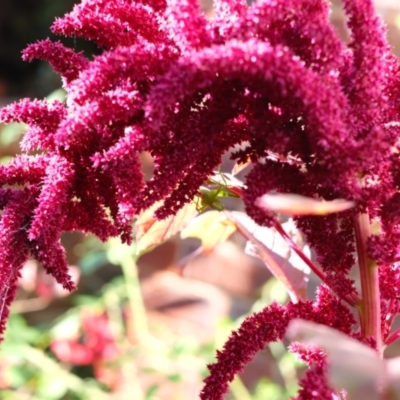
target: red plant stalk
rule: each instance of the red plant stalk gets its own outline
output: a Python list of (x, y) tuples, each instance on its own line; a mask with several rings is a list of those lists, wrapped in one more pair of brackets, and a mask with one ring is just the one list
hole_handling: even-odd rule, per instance
[(367, 241), (371, 234), (369, 213), (365, 212), (354, 217), (354, 224), (360, 277), (362, 298), (358, 308), (360, 315), (360, 321), (362, 334), (364, 338), (371, 337), (375, 340), (378, 352), (382, 355), (381, 309), (380, 305), (381, 303), (380, 295), (378, 267), (376, 263), (367, 256)]
[[(310, 268), (321, 281), (325, 283), (329, 286), (327, 278), (324, 272), (308, 257), (304, 253), (290, 237), (285, 231), (277, 219), (274, 226), (277, 231), (287, 243), (292, 250), (296, 252), (296, 253)], [(337, 293), (339, 297), (351, 306), (355, 307), (359, 300), (358, 295), (352, 294), (349, 296), (341, 293)]]
[(397, 329), (397, 330), (388, 336), (385, 341), (385, 345), (388, 346), (392, 344), (400, 338), (400, 329)]

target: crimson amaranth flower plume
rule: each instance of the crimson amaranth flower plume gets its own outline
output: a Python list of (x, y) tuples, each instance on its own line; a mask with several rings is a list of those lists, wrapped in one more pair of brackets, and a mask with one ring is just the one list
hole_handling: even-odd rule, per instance
[[(220, 164), (222, 155), (235, 146), (232, 159), (253, 164), (243, 196), (247, 212), (260, 226), (277, 226), (275, 215), (256, 206), (257, 199), (269, 192), (291, 193), (323, 200), (347, 199), (358, 204), (353, 210), (322, 216), (298, 216), (295, 221), (316, 253), (320, 277), (327, 284), (319, 289), (317, 300), (281, 306), (275, 304), (248, 319), (218, 354), (200, 398), (221, 399), (229, 382), (265, 343), (282, 339), (289, 321), (298, 317), (331, 326), (366, 343), (381, 352), (383, 342), (391, 342), (391, 322), (399, 311), (400, 206), (400, 66), (387, 43), (385, 29), (370, 0), (343, 0), (343, 5), (351, 37), (348, 45), (341, 41), (329, 20), (329, 3), (324, 0), (261, 0), (249, 7), (244, 0), (215, 0), (212, 18), (204, 17), (196, 0), (84, 0), (67, 15), (54, 21), (53, 33), (93, 40), (103, 52), (90, 60), (61, 44), (45, 40), (29, 46), (23, 53), (24, 60), (46, 59), (62, 77), (67, 96), (66, 103), (24, 100), (0, 110), (1, 121), (24, 121), (29, 127), (21, 144), (24, 153), (0, 168), (1, 192), (0, 266), (1, 332), (5, 325), (9, 306), (15, 294), (20, 268), (29, 256), (35, 257), (65, 288), (73, 289), (60, 239), (61, 233), (76, 230), (94, 234), (103, 240), (119, 235), (128, 244), (131, 240), (131, 222), (135, 216), (162, 200), (156, 216), (161, 219), (174, 214), (197, 195), (200, 187)], [(334, 392), (324, 380), (326, 364), (319, 351), (307, 352), (293, 345), (293, 350), (312, 366), (297, 398), (332, 398)], [(145, 182), (138, 154), (145, 151), (151, 154), (156, 165), (153, 177)], [(348, 274), (357, 262), (360, 268), (361, 298)], [(348, 306), (358, 309), (362, 331), (351, 330), (355, 321)], [(380, 228), (371, 235), (371, 222)]]

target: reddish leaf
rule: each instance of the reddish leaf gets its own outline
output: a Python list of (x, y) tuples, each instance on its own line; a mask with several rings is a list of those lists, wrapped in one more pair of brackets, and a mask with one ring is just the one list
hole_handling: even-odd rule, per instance
[(352, 201), (341, 199), (330, 201), (319, 200), (295, 194), (287, 194), (279, 193), (277, 194), (266, 194), (256, 200), (256, 205), (261, 208), (269, 211), (273, 211), (283, 213), (287, 215), (325, 215), (344, 211), (354, 207), (355, 203)]
[[(386, 361), (387, 374), (387, 378), (389, 382), (390, 389), (392, 392), (394, 396), (393, 398), (398, 399), (400, 398), (400, 357), (395, 357), (397, 358), (390, 359)], [(386, 397), (389, 398), (391, 397)]]
[(191, 203), (186, 205), (174, 216), (172, 216), (164, 220), (159, 221), (153, 217), (154, 211), (160, 206), (159, 202), (150, 209), (145, 211), (138, 219), (135, 224), (136, 230), (137, 252), (140, 254), (145, 251), (162, 243), (167, 240), (180, 231), (194, 218), (197, 213), (195, 205)]
[(383, 384), (387, 382), (386, 362), (380, 358), (379, 354), (371, 348), (356, 340), (342, 333), (327, 326), (314, 323), (299, 319), (290, 322), (286, 334), (289, 339), (299, 342), (305, 345), (311, 345), (316, 346), (324, 350), (328, 358), (328, 376), (331, 386), (339, 390), (344, 388), (348, 393), (348, 398), (352, 399), (375, 400), (381, 399), (381, 392)]
[[(309, 267), (301, 260), (297, 254), (292, 251), (286, 242), (274, 229), (261, 227), (245, 214), (237, 212), (232, 212), (227, 215), (235, 224), (238, 231), (253, 245), (247, 248), (252, 255), (256, 256), (263, 260), (265, 264), (274, 276), (282, 282), (288, 291), (292, 301), (297, 301), (300, 299), (306, 299), (306, 293), (308, 280), (308, 276), (310, 272)], [(292, 221), (283, 224), (287, 232), (300, 247), (304, 247), (304, 251), (308, 252), (308, 247), (304, 246), (301, 236), (295, 227)]]
[(239, 173), (245, 169), (245, 168), (251, 164), (251, 160), (249, 158), (248, 160), (242, 163), (236, 162), (232, 169), (232, 174), (235, 175)]

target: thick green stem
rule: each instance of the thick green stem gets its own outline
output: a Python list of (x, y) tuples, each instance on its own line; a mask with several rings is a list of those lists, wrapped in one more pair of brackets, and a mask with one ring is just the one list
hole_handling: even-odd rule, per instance
[(375, 339), (377, 347), (379, 353), (382, 354), (381, 314), (378, 267), (375, 262), (368, 258), (367, 253), (367, 239), (371, 235), (369, 213), (364, 213), (354, 217), (354, 224), (359, 268), (361, 285), (362, 299), (359, 307), (361, 328), (363, 337), (371, 337)]
[(109, 261), (114, 264), (122, 267), (130, 309), (132, 315), (130, 319), (132, 325), (128, 324), (128, 336), (131, 337), (131, 332), (134, 339), (138, 341), (141, 341), (147, 338), (149, 334), (146, 311), (141, 291), (136, 262), (137, 256), (133, 247), (122, 244), (116, 239), (109, 240), (109, 246), (107, 254)]
[(133, 255), (127, 254), (121, 261), (121, 265), (125, 279), (130, 308), (132, 315), (134, 331), (137, 340), (144, 340), (148, 335), (148, 327), (146, 311), (141, 291), (137, 268), (136, 261)]

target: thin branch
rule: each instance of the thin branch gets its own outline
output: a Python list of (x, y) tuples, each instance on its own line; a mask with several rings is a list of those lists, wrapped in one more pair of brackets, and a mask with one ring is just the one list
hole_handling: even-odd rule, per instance
[[(281, 224), (276, 219), (274, 226), (278, 233), (280, 234), (290, 247), (310, 268), (314, 273), (317, 276), (325, 283), (327, 283), (327, 279), (325, 273), (308, 257), (304, 253), (291, 238), (286, 232), (283, 228)], [(335, 291), (338, 296), (351, 306), (355, 307), (359, 300), (356, 296), (352, 296), (344, 295), (340, 294)]]
[(394, 332), (387, 337), (384, 342), (385, 345), (388, 346), (392, 344), (400, 338), (400, 328)]

